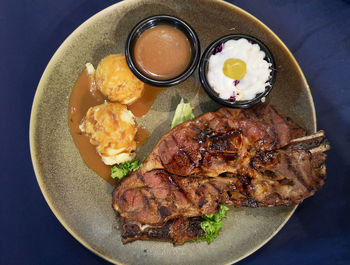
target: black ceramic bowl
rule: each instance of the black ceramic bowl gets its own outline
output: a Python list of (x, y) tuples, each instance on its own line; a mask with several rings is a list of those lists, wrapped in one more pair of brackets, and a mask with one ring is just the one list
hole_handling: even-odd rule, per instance
[[(257, 39), (251, 36), (247, 35), (235, 34), (231, 34), (222, 37), (216, 40), (209, 45), (202, 55), (199, 67), (199, 77), (202, 85), (204, 89), (211, 98), (218, 103), (228, 107), (235, 108), (248, 108), (262, 101), (262, 99), (268, 95), (272, 89), (275, 80), (276, 74), (274, 58), (273, 57), (267, 46)], [(259, 45), (261, 50), (265, 52), (265, 60), (271, 64), (271, 73), (268, 86), (266, 86), (265, 91), (256, 95), (256, 97), (250, 100), (239, 101), (231, 100), (227, 100), (220, 98), (216, 92), (212, 89), (208, 82), (207, 78), (207, 74), (209, 62), (210, 57), (221, 44), (226, 42), (229, 40), (236, 40), (241, 38), (244, 38), (253, 43)]]
[[(131, 70), (138, 78), (144, 82), (154, 86), (158, 86), (163, 87), (168, 86), (172, 86), (180, 83), (187, 79), (194, 71), (198, 63), (200, 56), (200, 45), (199, 40), (194, 30), (184, 21), (176, 17), (168, 15), (155, 15), (147, 18), (141, 21), (133, 28), (129, 34), (126, 42), (125, 51), (126, 59), (129, 66)], [(157, 25), (167, 25), (172, 26), (180, 30), (185, 34), (189, 41), (191, 46), (191, 61), (188, 67), (183, 73), (176, 77), (168, 80), (160, 80), (154, 79), (142, 73), (137, 67), (134, 61), (133, 51), (136, 41), (141, 35), (144, 31)]]

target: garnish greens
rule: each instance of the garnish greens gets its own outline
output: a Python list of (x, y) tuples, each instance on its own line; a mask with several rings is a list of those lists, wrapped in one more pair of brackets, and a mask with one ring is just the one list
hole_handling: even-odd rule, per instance
[(206, 241), (209, 243), (211, 242), (217, 237), (222, 226), (222, 220), (225, 216), (226, 218), (226, 213), (229, 209), (230, 208), (222, 204), (220, 204), (219, 207), (219, 211), (215, 214), (209, 214), (203, 215), (201, 216), (203, 220), (201, 223), (201, 228), (204, 230), (205, 234), (201, 237), (195, 240), (198, 241)]
[(111, 176), (113, 179), (117, 178), (120, 180), (130, 172), (137, 170), (141, 165), (142, 165), (138, 159), (132, 159), (134, 160), (124, 162), (117, 165), (111, 168)]
[(192, 112), (193, 109), (190, 103), (184, 103), (184, 101), (182, 97), (181, 100), (179, 104), (178, 104), (175, 112), (174, 117), (171, 124), (171, 129), (175, 127), (175, 126), (188, 120), (190, 120), (194, 118), (195, 117), (193, 113)]

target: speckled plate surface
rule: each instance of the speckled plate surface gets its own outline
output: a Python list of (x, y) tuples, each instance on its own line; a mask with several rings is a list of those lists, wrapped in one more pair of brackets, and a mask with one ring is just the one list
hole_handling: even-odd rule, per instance
[[(202, 50), (212, 41), (223, 35), (231, 33), (249, 34), (261, 40), (269, 47), (275, 58), (278, 71), (275, 86), (268, 100), (301, 125), (310, 133), (316, 130), (315, 112), (311, 95), (306, 81), (296, 61), (281, 41), (265, 26), (255, 18), (237, 7), (220, 1), (195, 0), (191, 1), (144, 1), (128, 0), (114, 5), (100, 12), (85, 22), (69, 36), (57, 51), (49, 63), (38, 86), (33, 105), (30, 128), (30, 141), (32, 160), (39, 185), (50, 207), (63, 226), (80, 242), (90, 250), (113, 263), (124, 264), (231, 264), (249, 255), (265, 243), (278, 232), (294, 211), (296, 207), (282, 207), (254, 209), (231, 209), (218, 238), (212, 243), (187, 243), (183, 246), (173, 247), (171, 243), (138, 241), (127, 245), (122, 244), (120, 238), (119, 221), (111, 206), (111, 194), (113, 187), (99, 177), (84, 164), (74, 144), (69, 132), (67, 117), (69, 97), (76, 79), (86, 63), (91, 62), (96, 66), (99, 60), (111, 53), (123, 53), (127, 34), (138, 21), (148, 16), (158, 14), (168, 14), (177, 16), (188, 22), (196, 31), (200, 39)], [(138, 153), (140, 157), (149, 152), (163, 134), (169, 130), (172, 116), (181, 96), (192, 103), (197, 114), (217, 109), (218, 105), (209, 99), (202, 89), (198, 80), (198, 70), (195, 74), (179, 86), (168, 88), (160, 94), (150, 112), (138, 122), (146, 126), (151, 133), (148, 143), (141, 148)]]

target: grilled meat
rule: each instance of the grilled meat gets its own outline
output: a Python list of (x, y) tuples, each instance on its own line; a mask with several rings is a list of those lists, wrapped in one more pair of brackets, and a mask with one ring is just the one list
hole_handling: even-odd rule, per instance
[(326, 155), (322, 152), (329, 147), (321, 130), (315, 137), (302, 140), (295, 140), (285, 147), (277, 150), (265, 151), (260, 151), (251, 157), (245, 156), (245, 160), (240, 160), (241, 164), (238, 170), (234, 173), (228, 172), (216, 177), (198, 176), (190, 176), (184, 177), (172, 174), (162, 169), (155, 169), (141, 175), (138, 171), (134, 172), (120, 183), (116, 188), (113, 195), (113, 207), (124, 217), (146, 224), (158, 225), (180, 216), (190, 217), (213, 213), (217, 211), (219, 203), (231, 205), (238, 207), (244, 206), (254, 207), (298, 204), (308, 197), (314, 194), (324, 183), (326, 173), (324, 163)]
[(121, 227), (122, 233), (122, 239), (123, 243), (131, 242), (137, 240), (147, 240), (170, 241), (177, 245), (182, 244), (188, 241), (196, 239), (204, 235), (204, 232), (201, 227), (201, 223), (202, 219), (199, 217), (188, 218), (179, 217), (179, 218), (171, 220), (160, 226), (150, 225), (143, 225), (138, 222), (129, 219), (123, 218)]
[(219, 203), (232, 205), (236, 207), (246, 206), (253, 207), (297, 204), (315, 193), (324, 183), (326, 172), (324, 162), (326, 157), (324, 153), (329, 147), (323, 131), (310, 136), (305, 136), (305, 131), (283, 116), (270, 105), (244, 110), (221, 109), (217, 112), (204, 114), (194, 120), (181, 124), (162, 137), (141, 168), (123, 179), (116, 187), (113, 193), (113, 208), (120, 213), (124, 220), (122, 231), (123, 243), (139, 239), (148, 239), (169, 240), (176, 244), (181, 244), (188, 240), (199, 237), (203, 232), (199, 226), (196, 217), (217, 212)]
[(210, 176), (215, 177), (228, 170), (236, 169), (240, 163), (237, 159), (256, 150), (266, 151), (279, 148), (288, 144), (291, 140), (305, 135), (305, 131), (289, 119), (285, 117), (271, 105), (260, 105), (253, 108), (247, 109), (236, 109), (222, 108), (215, 112), (210, 112), (197, 117), (196, 119), (181, 124), (176, 127), (167, 134), (163, 136), (146, 160), (141, 170), (141, 174), (149, 171), (153, 169), (164, 169), (169, 172), (180, 176), (199, 175)]

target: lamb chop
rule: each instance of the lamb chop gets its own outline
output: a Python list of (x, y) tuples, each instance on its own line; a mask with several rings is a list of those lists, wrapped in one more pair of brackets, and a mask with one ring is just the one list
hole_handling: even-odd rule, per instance
[(245, 110), (221, 109), (217, 112), (204, 114), (194, 120), (179, 125), (162, 138), (139, 170), (124, 178), (116, 187), (113, 194), (113, 206), (124, 218), (122, 229), (123, 243), (139, 239), (150, 239), (169, 240), (176, 244), (181, 244), (188, 240), (199, 237), (203, 234), (198, 221), (199, 216), (216, 212), (220, 203), (231, 205), (238, 207), (242, 206), (253, 207), (297, 204), (313, 194), (325, 183), (325, 153), (329, 146), (322, 131), (312, 136), (304, 136), (306, 132), (290, 120), (283, 117), (273, 106), (267, 105)]

